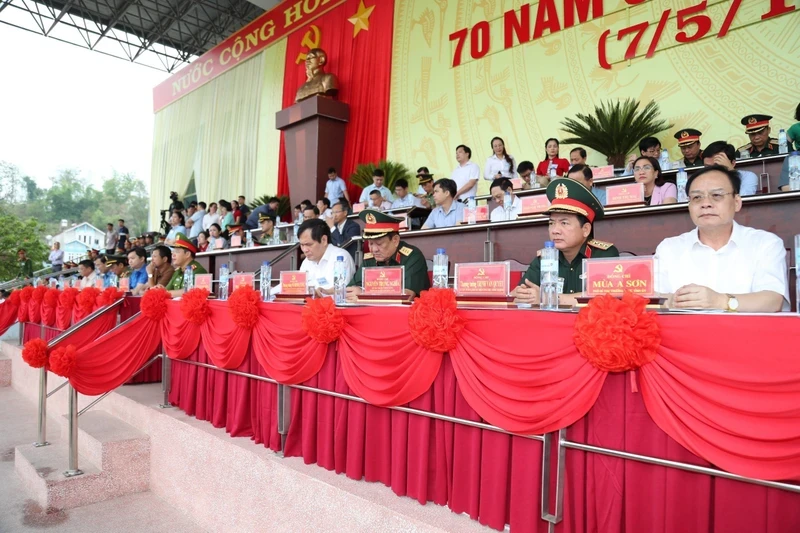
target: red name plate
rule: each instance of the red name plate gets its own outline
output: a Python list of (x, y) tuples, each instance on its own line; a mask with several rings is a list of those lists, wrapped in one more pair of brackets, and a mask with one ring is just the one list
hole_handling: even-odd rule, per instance
[(608, 166), (596, 167), (592, 168), (593, 179), (604, 178), (609, 178), (614, 177), (614, 165), (606, 165)]
[(284, 271), (280, 273), (281, 293), (285, 295), (290, 294), (294, 294), (303, 295), (308, 293), (307, 282), (307, 273), (302, 271)]
[(396, 296), (404, 294), (404, 268), (402, 267), (372, 267), (363, 269), (363, 278), (362, 283), (363, 293), (369, 295), (389, 295)]
[(521, 197), (521, 213), (524, 215), (543, 213), (551, 204), (545, 194), (537, 194), (535, 195)]
[(233, 283), (233, 291), (241, 287), (248, 287), (253, 288), (254, 284), (254, 274), (251, 273), (235, 274), (232, 279)]
[(213, 274), (196, 274), (194, 277), (194, 288), (202, 288), (208, 290), (209, 292), (213, 292), (212, 290)]
[(653, 257), (627, 257), (622, 258), (585, 260), (584, 272), (585, 278), (585, 295), (591, 297), (605, 294), (622, 295), (625, 291), (644, 296), (649, 296), (655, 294), (654, 280), (655, 262)]
[(606, 187), (607, 202), (607, 206), (615, 206), (641, 204), (645, 204), (644, 195), (644, 186), (640, 183), (635, 184), (626, 184)]
[(95, 281), (95, 288), (103, 290), (104, 281), (102, 278), (98, 277)]
[(222, 249), (224, 248), (224, 244), (223, 239), (219, 238), (218, 237), (215, 241), (214, 249)]
[(242, 239), (240, 235), (232, 235), (230, 238), (230, 244), (231, 248), (234, 248), (241, 247), (242, 243)]
[[(486, 222), (489, 218), (488, 205), (483, 205), (475, 207), (475, 218), (476, 222)], [(465, 206), (463, 213), (463, 218), (462, 223), (468, 223), (468, 208)]]
[(130, 290), (130, 278), (123, 278), (119, 279), (119, 290), (123, 291), (124, 292), (129, 292)]
[(366, 205), (364, 204), (366, 203), (355, 203), (357, 204), (353, 204), (352, 209), (353, 213), (358, 213), (364, 210)]
[(519, 190), (523, 188), (524, 184), (522, 178), (513, 178), (512, 180), (511, 178), (512, 185), (512, 189), (515, 190)]
[(509, 263), (464, 263), (455, 265), (455, 291), (458, 296), (495, 296), (506, 297), (509, 293)]
[(409, 229), (408, 222), (408, 216), (407, 212), (402, 214), (393, 215), (395, 216), (402, 219), (399, 225), (399, 229), (402, 231), (407, 230)]

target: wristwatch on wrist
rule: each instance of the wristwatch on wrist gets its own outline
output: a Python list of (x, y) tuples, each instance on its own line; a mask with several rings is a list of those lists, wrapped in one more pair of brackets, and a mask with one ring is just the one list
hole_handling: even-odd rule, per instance
[(737, 312), (739, 307), (739, 303), (737, 298), (734, 296), (730, 294), (725, 294), (728, 298), (727, 305), (727, 311), (730, 312)]
[(152, 273), (148, 273), (148, 277), (149, 279), (154, 277)]

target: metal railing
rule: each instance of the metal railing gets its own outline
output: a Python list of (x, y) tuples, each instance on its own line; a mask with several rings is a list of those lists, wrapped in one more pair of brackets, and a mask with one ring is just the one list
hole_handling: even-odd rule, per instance
[(78, 272), (77, 268), (69, 269), (42, 275), (41, 276), (36, 273), (30, 278), (17, 278), (0, 283), (0, 290), (10, 290), (22, 287), (33, 283), (34, 279), (38, 277), (41, 280), (46, 280), (64, 275), (70, 275), (75, 274)]

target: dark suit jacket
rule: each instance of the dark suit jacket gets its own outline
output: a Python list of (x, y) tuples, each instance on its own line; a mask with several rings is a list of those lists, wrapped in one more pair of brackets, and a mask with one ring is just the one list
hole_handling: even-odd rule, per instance
[[(361, 228), (359, 224), (352, 220), (349, 219), (345, 221), (341, 234), (335, 225), (331, 234), (331, 240), (333, 245), (339, 247), (346, 242), (351, 240), (354, 237), (361, 236)], [(354, 243), (347, 247), (347, 251), (355, 258), (355, 254), (357, 249), (357, 243)]]

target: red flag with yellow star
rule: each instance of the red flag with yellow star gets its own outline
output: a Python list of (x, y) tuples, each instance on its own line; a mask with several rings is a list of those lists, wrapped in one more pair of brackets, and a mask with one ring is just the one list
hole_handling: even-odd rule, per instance
[[(297, 90), (305, 81), (304, 55), (311, 48), (321, 48), (327, 53), (328, 61), (324, 71), (337, 75), (339, 82), (338, 99), (350, 105), (350, 120), (346, 129), (343, 163), (338, 175), (346, 179), (358, 164), (378, 161), (386, 156), (388, 130), (394, 8), (394, 0), (343, 0), (321, 16), (288, 37), (283, 92), (283, 108), (293, 105)], [(286, 165), (284, 141), (282, 135), (280, 150), (278, 195), (289, 194), (289, 183)], [(357, 201), (361, 189), (348, 184), (351, 201)]]

